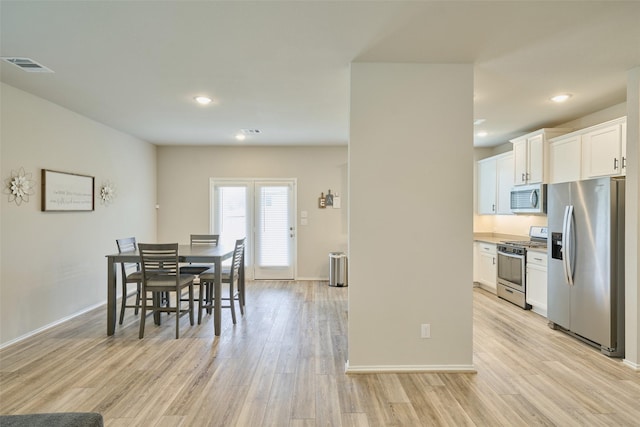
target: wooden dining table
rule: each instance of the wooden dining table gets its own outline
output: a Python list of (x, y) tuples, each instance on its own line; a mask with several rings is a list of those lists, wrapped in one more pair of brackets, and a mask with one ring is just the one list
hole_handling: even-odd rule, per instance
[[(200, 263), (213, 264), (215, 268), (214, 295), (214, 332), (216, 336), (220, 336), (221, 324), (221, 302), (222, 262), (232, 257), (234, 252), (235, 242), (227, 242), (221, 241), (217, 246), (189, 245), (179, 245), (178, 251), (179, 261), (186, 263)], [(119, 263), (140, 263), (141, 259), (139, 251), (132, 251), (107, 255), (108, 276), (107, 283), (108, 290), (107, 295), (107, 335), (114, 335), (116, 323), (117, 275), (117, 267)]]

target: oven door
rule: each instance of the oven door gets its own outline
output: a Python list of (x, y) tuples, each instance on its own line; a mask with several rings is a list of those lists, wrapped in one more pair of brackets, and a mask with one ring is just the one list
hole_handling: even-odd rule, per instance
[(516, 254), (506, 253), (498, 251), (497, 254), (498, 259), (497, 264), (497, 276), (498, 282), (517, 290), (521, 292), (525, 292), (525, 256)]

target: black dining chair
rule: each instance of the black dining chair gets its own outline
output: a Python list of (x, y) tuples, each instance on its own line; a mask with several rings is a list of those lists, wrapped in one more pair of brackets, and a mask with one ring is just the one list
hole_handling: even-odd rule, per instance
[[(217, 246), (219, 239), (219, 235), (215, 234), (190, 234), (190, 246)], [(203, 272), (214, 266), (211, 264), (203, 264), (189, 263), (191, 264), (180, 266), (180, 272), (184, 274), (191, 274), (198, 275)]]
[[(134, 313), (137, 315), (141, 306), (140, 302), (141, 292), (142, 272), (139, 263), (121, 263), (121, 272), (122, 290), (121, 307), (119, 320), (119, 324), (123, 323), (126, 308), (134, 308)], [(136, 252), (137, 246), (135, 237), (116, 239), (119, 254), (120, 253)], [(136, 290), (135, 295), (129, 295), (128, 285), (135, 284), (136, 286)], [(127, 301), (131, 296), (135, 296), (135, 304), (128, 304)]]
[(200, 280), (198, 318), (198, 324), (201, 324), (202, 311), (205, 309), (210, 312), (213, 306), (216, 297), (220, 297), (221, 300), (228, 300), (230, 304), (221, 307), (231, 309), (233, 323), (236, 324), (235, 301), (238, 301), (241, 314), (244, 314), (244, 288), (241, 293), (239, 286), (245, 286), (240, 276), (241, 271), (244, 267), (245, 238), (236, 240), (231, 266), (223, 267), (221, 274), (221, 280), (223, 285), (228, 283), (228, 293), (223, 288), (223, 295), (218, 296), (214, 294), (213, 286), (215, 279), (215, 267), (204, 272), (199, 275)]
[[(147, 309), (147, 293), (151, 292), (153, 297), (151, 310), (155, 313), (167, 312), (176, 314), (176, 329), (175, 338), (179, 339), (179, 330), (180, 318), (184, 315), (189, 314), (191, 325), (194, 325), (194, 295), (193, 284), (195, 276), (190, 274), (181, 274), (179, 270), (178, 243), (166, 244), (146, 244), (140, 243), (138, 247), (141, 255), (142, 277), (142, 284), (141, 289), (142, 297), (139, 338), (142, 339), (144, 335), (146, 313)], [(169, 299), (166, 304), (162, 304), (161, 294), (175, 292), (175, 306), (171, 306)], [(188, 308), (182, 308), (184, 302), (188, 302)], [(189, 291), (187, 296), (183, 295), (185, 290)]]

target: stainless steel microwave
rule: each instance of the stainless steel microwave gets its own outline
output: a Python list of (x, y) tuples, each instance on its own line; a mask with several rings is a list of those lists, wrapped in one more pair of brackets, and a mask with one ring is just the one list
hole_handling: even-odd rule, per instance
[(510, 194), (510, 207), (512, 212), (518, 214), (546, 214), (546, 184), (535, 184), (531, 185), (513, 187)]

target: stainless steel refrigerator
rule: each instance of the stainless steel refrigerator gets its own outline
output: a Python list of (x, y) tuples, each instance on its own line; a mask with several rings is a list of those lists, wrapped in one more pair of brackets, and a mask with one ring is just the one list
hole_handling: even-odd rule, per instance
[(611, 178), (607, 177), (568, 183), (548, 185), (547, 200), (548, 230), (550, 238), (548, 246), (548, 317), (551, 328), (563, 330), (590, 344), (599, 347), (603, 354), (615, 357), (624, 357), (624, 204), (625, 182), (623, 178)]

